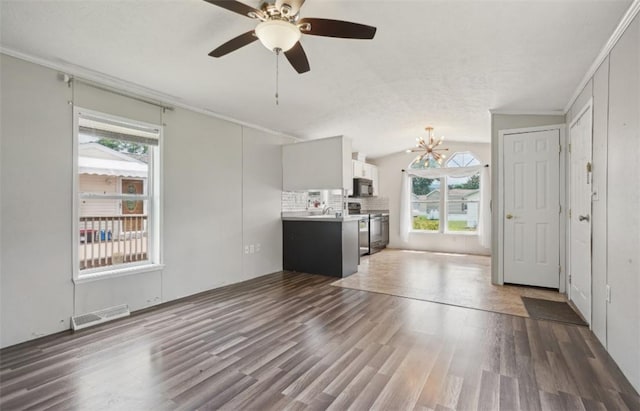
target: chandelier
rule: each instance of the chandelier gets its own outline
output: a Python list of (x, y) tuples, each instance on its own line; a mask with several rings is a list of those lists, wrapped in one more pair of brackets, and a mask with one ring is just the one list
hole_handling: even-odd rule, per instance
[(444, 155), (439, 152), (450, 150), (447, 148), (437, 148), (444, 142), (444, 137), (440, 137), (438, 141), (434, 138), (433, 132), (434, 128), (430, 126), (425, 128), (428, 134), (428, 142), (422, 137), (416, 138), (417, 144), (415, 148), (407, 150), (406, 152), (423, 152), (416, 159), (417, 162), (424, 160), (426, 164), (430, 158), (437, 162), (440, 165), (446, 157), (445, 153)]

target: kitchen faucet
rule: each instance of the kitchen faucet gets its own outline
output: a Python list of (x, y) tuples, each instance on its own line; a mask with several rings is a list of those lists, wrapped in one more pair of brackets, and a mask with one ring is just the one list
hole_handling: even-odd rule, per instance
[(334, 208), (330, 206), (328, 207), (324, 207), (322, 211), (322, 214), (325, 215), (329, 214), (329, 210), (332, 210), (333, 212)]

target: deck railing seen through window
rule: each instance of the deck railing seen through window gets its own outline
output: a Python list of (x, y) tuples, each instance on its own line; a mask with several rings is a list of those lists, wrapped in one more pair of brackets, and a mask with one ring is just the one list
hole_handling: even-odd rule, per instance
[(146, 214), (121, 216), (86, 216), (80, 217), (79, 228), (80, 232), (79, 255), (80, 270), (144, 261), (148, 260), (148, 227)]

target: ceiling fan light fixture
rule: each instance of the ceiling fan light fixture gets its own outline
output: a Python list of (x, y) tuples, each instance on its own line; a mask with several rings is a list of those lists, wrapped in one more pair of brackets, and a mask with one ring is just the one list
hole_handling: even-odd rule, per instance
[(297, 26), (286, 21), (280, 20), (270, 20), (259, 23), (255, 30), (256, 35), (261, 42), (268, 50), (273, 51), (279, 49), (284, 52), (290, 50), (300, 39), (301, 33)]

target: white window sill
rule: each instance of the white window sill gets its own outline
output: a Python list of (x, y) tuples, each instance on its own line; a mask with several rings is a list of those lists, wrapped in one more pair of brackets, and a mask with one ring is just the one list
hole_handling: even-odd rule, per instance
[(164, 268), (164, 264), (145, 264), (143, 265), (129, 266), (129, 267), (114, 269), (84, 274), (73, 280), (75, 284), (81, 284), (96, 281), (121, 277), (162, 270)]
[(444, 232), (444, 233), (437, 231), (417, 230), (413, 230), (409, 232), (410, 234), (427, 235), (434, 235), (455, 236), (478, 236), (480, 235), (476, 232)]

